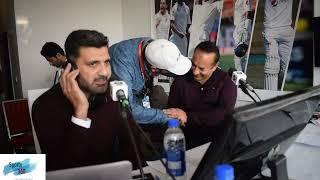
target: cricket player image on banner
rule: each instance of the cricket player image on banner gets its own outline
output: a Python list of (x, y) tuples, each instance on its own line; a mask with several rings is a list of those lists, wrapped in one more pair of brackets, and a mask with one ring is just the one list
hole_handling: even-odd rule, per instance
[(264, 89), (269, 90), (282, 90), (282, 86), (284, 79), (285, 74), (288, 66), (292, 48), (295, 32), (292, 25), (292, 5), (294, 0), (265, 0), (264, 7), (264, 17), (263, 26), (264, 28), (263, 33), (264, 45), (266, 53), (265, 63), (264, 68)]
[(246, 73), (248, 77), (247, 81), (257, 89), (276, 90), (282, 90), (291, 54), (295, 32), (294, 28), (298, 17), (301, 0), (259, 0), (256, 14), (251, 43), (250, 54), (248, 60), (247, 69)]
[(228, 71), (229, 68), (235, 68), (244, 72), (247, 64), (248, 52), (250, 44), (250, 40), (252, 32), (252, 27), (255, 11), (256, 13), (256, 0), (224, 0), (220, 26), (217, 44), (219, 48), (221, 56), (221, 60), (219, 65), (223, 70)]
[(250, 41), (251, 34), (252, 30), (252, 24), (254, 16), (254, 14), (252, 10), (252, 0), (234, 0), (234, 24), (235, 28), (233, 33), (234, 43), (234, 50), (235, 56), (234, 54), (235, 67), (236, 69), (244, 72), (246, 71), (247, 61), (247, 53)]
[(189, 32), (189, 28), (191, 24), (191, 19), (193, 4), (194, 0), (172, 0), (171, 15), (171, 35), (169, 39), (172, 42), (178, 47), (182, 55), (187, 56), (188, 46)]
[[(219, 27), (220, 15), (222, 8), (223, 4), (223, 0), (196, 0), (194, 6), (193, 10), (192, 23), (189, 29), (190, 35), (190, 39), (188, 51), (188, 58), (192, 58), (194, 51), (195, 47), (201, 42), (210, 40), (215, 42), (215, 38), (210, 38), (211, 32), (213, 28), (214, 25)], [(217, 21), (218, 19), (218, 23), (214, 23)]]
[(156, 13), (153, 18), (154, 18), (153, 21), (155, 28), (154, 26), (155, 31), (155, 35), (154, 39), (167, 39), (169, 38), (170, 22), (171, 17), (170, 16), (168, 8), (170, 5), (171, 1), (169, 0), (155, 0), (155, 11)]

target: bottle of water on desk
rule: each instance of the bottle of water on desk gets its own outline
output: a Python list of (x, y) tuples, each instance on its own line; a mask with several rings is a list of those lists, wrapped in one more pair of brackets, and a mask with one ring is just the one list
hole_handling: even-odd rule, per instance
[[(174, 176), (176, 180), (185, 180), (186, 178), (186, 174), (185, 153), (185, 139), (184, 135), (182, 131), (179, 127), (179, 121), (176, 119), (170, 119), (168, 122), (168, 128), (165, 133), (164, 138), (164, 144), (165, 152), (166, 164), (168, 168), (167, 171), (168, 175), (170, 173)], [(168, 179), (172, 179), (169, 176)]]

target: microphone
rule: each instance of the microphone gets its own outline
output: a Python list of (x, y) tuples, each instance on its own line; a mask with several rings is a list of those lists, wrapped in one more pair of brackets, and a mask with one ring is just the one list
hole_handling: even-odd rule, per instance
[(126, 108), (125, 109), (130, 107), (128, 99), (128, 88), (127, 84), (123, 81), (111, 81), (110, 84), (110, 96), (111, 96), (113, 101), (120, 101), (122, 108)]
[(229, 76), (230, 76), (232, 81), (238, 86), (242, 89), (242, 87), (244, 87), (249, 90), (249, 91), (254, 92), (254, 88), (248, 83), (246, 82), (247, 76), (246, 74), (241, 71), (238, 71), (234, 68), (230, 68), (228, 71)]
[(253, 97), (248, 91), (248, 90), (255, 94), (261, 102), (261, 99), (255, 91), (253, 87), (248, 83), (246, 82), (247, 76), (246, 74), (241, 71), (238, 71), (234, 68), (230, 68), (228, 71), (229, 76), (230, 76), (232, 81), (246, 94), (256, 103), (258, 102)]

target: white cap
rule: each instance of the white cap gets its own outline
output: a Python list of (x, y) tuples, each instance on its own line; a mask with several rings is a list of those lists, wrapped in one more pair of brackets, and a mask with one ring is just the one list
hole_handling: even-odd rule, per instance
[(187, 73), (190, 70), (191, 66), (191, 61), (186, 57), (182, 55), (181, 54), (179, 50), (175, 44), (167, 40), (163, 39), (153, 40), (150, 44), (148, 44), (145, 51), (145, 55), (148, 62), (153, 66), (159, 69), (164, 69), (169, 71), (177, 75), (183, 75)]

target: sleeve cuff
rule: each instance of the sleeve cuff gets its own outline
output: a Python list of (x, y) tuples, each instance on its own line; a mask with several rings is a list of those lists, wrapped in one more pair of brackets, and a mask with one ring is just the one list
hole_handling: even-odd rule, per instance
[(91, 125), (91, 119), (87, 118), (86, 120), (80, 119), (73, 116), (72, 117), (71, 121), (75, 124), (82, 127), (89, 129)]

